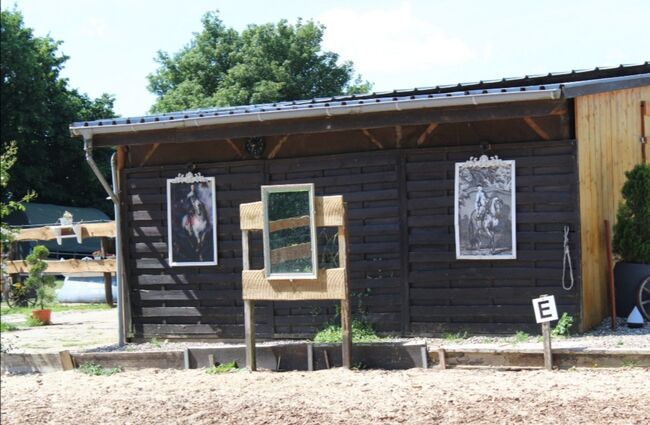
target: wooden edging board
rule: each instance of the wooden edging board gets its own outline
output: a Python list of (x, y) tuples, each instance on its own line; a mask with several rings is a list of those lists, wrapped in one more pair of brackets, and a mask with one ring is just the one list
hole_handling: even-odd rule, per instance
[[(69, 370), (71, 364), (76, 367), (88, 361), (106, 367), (117, 367), (127, 370), (150, 368), (169, 369), (192, 369), (209, 367), (211, 360), (216, 363), (235, 361), (239, 367), (244, 367), (246, 358), (246, 347), (242, 344), (222, 347), (199, 347), (182, 350), (150, 352), (126, 352), (46, 353), (33, 354), (19, 353), (4, 353), (0, 355), (1, 371), (9, 373), (36, 373)], [(386, 343), (358, 343), (353, 346), (355, 365), (362, 368), (391, 369), (401, 369), (429, 367), (439, 367), (440, 353), (444, 355), (447, 368), (472, 368), (477, 367), (500, 368), (526, 368), (535, 369), (543, 367), (543, 353), (541, 349), (451, 349), (432, 347), (428, 350), (425, 344)], [(269, 370), (319, 370), (342, 366), (340, 344), (320, 344), (299, 342), (279, 344), (258, 345), (256, 349), (260, 367)], [(599, 349), (587, 350), (559, 349), (554, 351), (554, 367), (562, 369), (577, 367), (584, 368), (650, 367), (650, 350), (603, 350)]]

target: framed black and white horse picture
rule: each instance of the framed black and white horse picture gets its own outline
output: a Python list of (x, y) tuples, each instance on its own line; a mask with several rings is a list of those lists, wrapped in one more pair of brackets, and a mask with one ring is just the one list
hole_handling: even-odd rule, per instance
[(484, 155), (479, 158), (472, 157), (468, 161), (455, 164), (455, 183), (454, 212), (456, 259), (494, 260), (499, 259), (516, 259), (515, 171), (515, 161), (511, 160), (504, 161), (495, 156), (489, 158)]
[(167, 180), (168, 253), (170, 266), (200, 266), (217, 264), (217, 244), (215, 178), (202, 176), (198, 174), (188, 173), (184, 175), (180, 174), (175, 178)]

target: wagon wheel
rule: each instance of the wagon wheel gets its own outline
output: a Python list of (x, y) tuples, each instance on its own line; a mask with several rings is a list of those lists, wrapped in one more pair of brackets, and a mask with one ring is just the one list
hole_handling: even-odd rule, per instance
[(637, 289), (636, 298), (636, 303), (641, 313), (647, 321), (650, 321), (650, 276), (648, 276), (640, 283)]

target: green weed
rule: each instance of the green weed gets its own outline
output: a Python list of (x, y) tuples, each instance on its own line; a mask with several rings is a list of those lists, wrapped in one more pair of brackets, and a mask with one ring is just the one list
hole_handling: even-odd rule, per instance
[(464, 332), (449, 333), (445, 333), (443, 336), (444, 339), (449, 342), (457, 342), (468, 338), (469, 337), (467, 331), (462, 331)]
[(206, 369), (206, 373), (212, 375), (217, 374), (228, 373), (239, 370), (235, 361), (230, 362), (224, 363), (210, 367)]
[(78, 368), (79, 372), (89, 375), (96, 376), (109, 376), (121, 372), (121, 368), (106, 368), (92, 362), (82, 363)]
[(573, 324), (574, 320), (572, 316), (564, 312), (553, 329), (551, 333), (552, 336), (562, 336), (569, 337), (569, 331)]
[(1, 322), (0, 325), (0, 332), (8, 332), (18, 330), (18, 327), (13, 324), (9, 323)]
[(26, 316), (26, 320), (25, 324), (29, 327), (34, 327), (41, 326), (45, 325), (45, 323), (41, 321), (30, 315), (28, 316)]
[(530, 336), (525, 332), (521, 331), (517, 331), (514, 335), (513, 338), (513, 342), (516, 343), (521, 343), (526, 342), (528, 341)]
[[(382, 340), (370, 325), (360, 320), (354, 319), (352, 322), (352, 338), (353, 342), (361, 343), (364, 342), (374, 342)], [(340, 343), (342, 340), (341, 326), (337, 324), (328, 324), (325, 328), (317, 333), (314, 338), (314, 342), (321, 343)]]

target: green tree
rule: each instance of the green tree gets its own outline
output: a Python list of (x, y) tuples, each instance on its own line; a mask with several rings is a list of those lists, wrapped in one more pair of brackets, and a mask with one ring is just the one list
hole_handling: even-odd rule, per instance
[(370, 91), (372, 85), (358, 76), (353, 81), (354, 73), (352, 62), (348, 62), (338, 65), (339, 54), (321, 51), (321, 43), (325, 27), (310, 21), (304, 22), (300, 20), (293, 26), (283, 19), (276, 24), (250, 25), (240, 33), (224, 25), (217, 12), (208, 12), (202, 19), (203, 30), (195, 35), (188, 45), (173, 55), (160, 51), (156, 60), (160, 65), (156, 72), (149, 75), (149, 90), (159, 97), (152, 108), (152, 112), (166, 112), (205, 107), (253, 104), (279, 101), (364, 93)]
[[(33, 193), (27, 193), (19, 199), (13, 199), (6, 202), (0, 201), (0, 253), (3, 253), (6, 245), (13, 240), (13, 234), (4, 219), (13, 211), (20, 211), (24, 210), (24, 203), (32, 199), (36, 195)], [(2, 146), (0, 154), (0, 188), (4, 193), (10, 180), (10, 170), (15, 164), (16, 160), (17, 148), (14, 141)]]
[[(39, 202), (79, 206), (95, 206), (111, 212), (110, 204), (105, 200), (105, 193), (85, 162), (82, 143), (78, 140), (71, 139), (68, 127), (71, 122), (109, 117), (113, 117), (113, 98), (105, 94), (95, 100), (70, 88), (67, 81), (59, 75), (68, 57), (58, 52), (61, 43), (49, 37), (35, 37), (30, 28), (25, 27), (21, 13), (15, 9), (1, 11), (0, 33), (1, 55), (1, 107), (0, 136), (3, 146), (14, 140), (18, 148), (15, 165), (12, 171), (12, 177), (2, 195), (4, 201), (15, 199), (17, 195), (37, 191)], [(107, 171), (109, 167), (110, 150), (97, 150), (96, 159)]]

